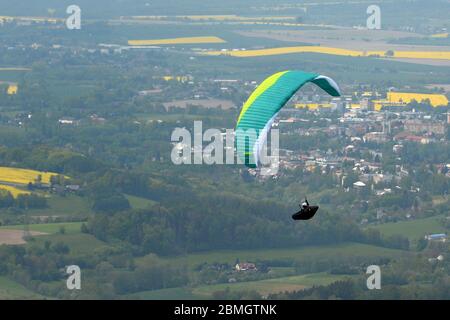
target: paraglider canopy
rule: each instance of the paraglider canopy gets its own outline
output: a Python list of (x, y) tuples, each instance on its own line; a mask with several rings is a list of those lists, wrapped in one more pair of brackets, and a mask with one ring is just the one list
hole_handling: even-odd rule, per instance
[[(238, 118), (236, 128), (236, 147), (239, 158), (249, 167), (257, 168), (259, 161), (259, 154), (267, 136), (269, 130), (278, 113), (295, 93), (306, 83), (311, 82), (315, 84), (332, 96), (341, 96), (340, 90), (335, 81), (328, 77), (322, 75), (300, 71), (284, 71), (272, 75), (262, 82), (251, 95), (244, 105)], [(256, 134), (248, 134), (249, 130)]]

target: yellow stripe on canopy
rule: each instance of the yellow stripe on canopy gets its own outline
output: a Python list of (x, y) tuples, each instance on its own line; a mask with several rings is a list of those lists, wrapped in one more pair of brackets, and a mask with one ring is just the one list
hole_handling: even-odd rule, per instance
[(272, 86), (277, 82), (279, 78), (289, 71), (282, 71), (284, 72), (279, 72), (274, 74), (268, 78), (256, 88), (257, 89), (253, 92), (244, 105), (238, 118), (237, 124), (239, 124), (240, 120), (247, 110), (259, 96)]

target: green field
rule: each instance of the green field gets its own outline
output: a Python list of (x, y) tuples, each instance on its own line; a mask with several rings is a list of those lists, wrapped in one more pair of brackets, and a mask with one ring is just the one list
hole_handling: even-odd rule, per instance
[[(191, 268), (204, 262), (211, 263), (217, 262), (233, 264), (238, 257), (242, 261), (275, 260), (289, 259), (297, 261), (308, 259), (320, 259), (324, 258), (329, 259), (346, 257), (351, 258), (365, 257), (369, 258), (386, 257), (397, 257), (402, 254), (406, 254), (405, 251), (398, 250), (357, 243), (345, 243), (336, 245), (312, 246), (295, 248), (277, 249), (241, 250), (221, 250), (190, 254), (181, 256), (162, 258), (172, 263), (186, 265)], [(138, 264), (145, 265), (147, 260), (146, 257), (136, 259)]]
[(34, 245), (43, 246), (46, 241), (51, 241), (52, 243), (56, 243), (61, 242), (67, 245), (70, 249), (70, 255), (76, 255), (91, 254), (98, 250), (104, 249), (110, 247), (106, 243), (97, 239), (93, 235), (78, 233), (80, 234), (56, 234), (45, 236), (34, 237), (32, 241), (28, 242), (28, 245), (32, 246)]
[(30, 210), (30, 215), (35, 216), (65, 216), (69, 215), (82, 216), (84, 217), (92, 213), (92, 211), (87, 200), (84, 198), (75, 195), (61, 196), (53, 195), (47, 199), (48, 204), (48, 208), (35, 210)]
[(447, 231), (444, 227), (439, 221), (444, 217), (439, 216), (437, 217), (433, 217), (422, 219), (392, 223), (387, 223), (373, 227), (381, 232), (385, 236), (397, 235), (401, 235), (406, 237), (411, 240), (416, 240), (428, 234), (439, 233), (444, 233)]
[(202, 295), (208, 298), (215, 292), (225, 290), (228, 288), (233, 291), (256, 291), (262, 295), (287, 291), (292, 291), (301, 290), (309, 287), (321, 285), (327, 285), (339, 280), (342, 280), (348, 278), (348, 276), (336, 275), (331, 275), (324, 273), (317, 273), (315, 274), (309, 274), (278, 278), (256, 281), (222, 284), (201, 286), (201, 287), (194, 288), (192, 292), (197, 295)]
[(133, 298), (137, 298), (145, 300), (203, 300), (207, 298), (203, 295), (194, 294), (190, 288), (178, 287), (180, 288), (173, 288), (157, 290), (141, 292), (131, 296)]
[(231, 291), (256, 291), (262, 295), (266, 295), (270, 293), (276, 293), (280, 292), (301, 290), (312, 286), (327, 285), (339, 280), (347, 279), (350, 276), (336, 275), (332, 275), (325, 273), (317, 273), (313, 274), (300, 275), (255, 281), (232, 283), (199, 286), (194, 288), (175, 288), (147, 291), (136, 294), (137, 297), (148, 300), (171, 299), (179, 300), (190, 299), (211, 299), (214, 292), (227, 290), (227, 288)]
[[(39, 232), (50, 234), (55, 234), (60, 233), (62, 227), (64, 228), (65, 234), (73, 234), (80, 233), (81, 222), (68, 222), (66, 223), (59, 223), (37, 224), (30, 224), (28, 227), (30, 231), (34, 231)], [(0, 227), (0, 229), (23, 230), (25, 225), (14, 225), (12, 226), (4, 226)]]
[[(355, 243), (344, 243), (336, 245), (313, 246), (294, 248), (251, 250), (221, 250), (190, 254), (183, 256), (159, 258), (172, 264), (184, 266), (193, 271), (195, 267), (203, 263), (227, 263), (232, 265), (236, 260), (253, 262), (273, 260), (297, 262), (301, 265), (302, 261), (316, 261), (349, 260), (369, 260), (383, 257), (392, 258), (408, 254), (406, 251), (384, 248), (370, 245)], [(262, 295), (279, 292), (301, 290), (316, 285), (327, 285), (331, 283), (352, 276), (344, 275), (331, 275), (327, 273), (318, 273), (299, 275), (292, 275), (296, 272), (294, 267), (271, 267), (271, 279), (243, 282), (207, 285), (191, 288), (175, 288), (143, 292), (136, 294), (140, 299), (210, 299), (214, 292), (226, 290), (246, 291), (253, 290), (258, 292)], [(154, 262), (155, 255), (135, 259), (138, 266), (144, 266)]]
[(27, 289), (20, 284), (5, 277), (0, 276), (0, 300), (4, 300), (6, 299), (10, 300), (15, 299), (13, 300), (20, 299), (42, 299), (43, 297)]
[[(70, 254), (76, 255), (92, 253), (95, 251), (110, 247), (109, 245), (89, 234), (81, 233), (81, 228), (82, 222), (68, 222), (66, 223), (33, 224), (29, 225), (29, 230), (39, 232), (45, 233), (48, 235), (41, 235), (32, 237), (27, 243), (28, 246), (44, 246), (45, 241), (49, 241), (54, 244), (55, 243), (61, 242), (67, 245), (70, 249)], [(22, 225), (16, 225), (12, 226), (2, 226), (0, 229), (23, 230), (24, 226)], [(61, 234), (61, 228), (64, 227), (65, 232)]]

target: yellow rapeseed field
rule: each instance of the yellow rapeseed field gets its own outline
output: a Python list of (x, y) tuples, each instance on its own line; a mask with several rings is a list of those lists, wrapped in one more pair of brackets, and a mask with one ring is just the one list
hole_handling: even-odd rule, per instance
[(394, 103), (404, 103), (406, 104), (411, 102), (414, 100), (420, 102), (427, 100), (431, 101), (430, 102), (431, 106), (435, 107), (442, 106), (447, 106), (449, 102), (446, 96), (441, 94), (429, 94), (415, 93), (393, 92), (388, 92), (387, 97), (387, 101)]
[(236, 57), (252, 57), (276, 55), (296, 53), (318, 53), (345, 56), (351, 56), (355, 57), (360, 56), (375, 56), (401, 58), (422, 59), (431, 59), (450, 60), (450, 51), (393, 51), (393, 56), (387, 56), (385, 51), (361, 51), (338, 48), (317, 46), (296, 46), (292, 47), (285, 47), (251, 50), (227, 51), (209, 51), (204, 54), (216, 56), (225, 55)]
[(440, 34), (434, 34), (430, 36), (433, 38), (447, 38), (449, 37), (449, 33), (438, 33)]
[(431, 59), (446, 60), (450, 60), (450, 52), (448, 51), (395, 51), (394, 53), (394, 57), (397, 58), (403, 58), (422, 59)]
[(169, 76), (164, 76), (162, 79), (166, 81), (170, 81), (175, 80), (179, 82), (184, 82), (182, 83), (189, 81), (190, 78), (187, 76), (171, 76), (167, 75)]
[(46, 184), (50, 183), (51, 176), (57, 175), (57, 173), (47, 172), (42, 172), (33, 170), (8, 167), (0, 167), (0, 182), (4, 182), (25, 185), (31, 182), (32, 183), (36, 182), (39, 176), (41, 176), (41, 182)]
[(165, 39), (143, 40), (129, 40), (128, 43), (131, 46), (137, 46), (156, 45), (160, 45), (183, 44), (191, 44), (214, 43), (225, 43), (226, 41), (218, 37), (212, 36), (206, 36), (202, 37), (193, 37), (171, 38)]
[(7, 93), (9, 95), (14, 95), (18, 93), (18, 85), (14, 84), (12, 84), (8, 86)]
[(264, 49), (253, 50), (231, 51), (209, 51), (204, 54), (211, 55), (227, 55), (237, 57), (253, 57), (262, 56), (277, 55), (295, 53), (321, 53), (338, 55), (357, 56), (363, 55), (358, 51), (327, 47), (315, 46), (296, 46), (294, 47), (284, 47)]
[(394, 92), (388, 92), (386, 99), (380, 100), (374, 100), (372, 101), (375, 111), (380, 111), (386, 106), (396, 106), (401, 107), (406, 105), (414, 101), (420, 102), (428, 100), (431, 106), (436, 107), (443, 106), (447, 106), (449, 102), (446, 96), (441, 94), (430, 94), (416, 93)]
[(32, 194), (31, 193), (31, 192), (16, 188), (17, 187), (8, 186), (4, 185), (0, 185), (0, 191), (4, 190), (10, 192), (14, 198), (17, 198), (17, 196), (22, 195)]
[(320, 103), (322, 104), (316, 103), (296, 103), (294, 107), (298, 109), (305, 109), (312, 110), (316, 110), (320, 108), (331, 108), (331, 104), (327, 103)]

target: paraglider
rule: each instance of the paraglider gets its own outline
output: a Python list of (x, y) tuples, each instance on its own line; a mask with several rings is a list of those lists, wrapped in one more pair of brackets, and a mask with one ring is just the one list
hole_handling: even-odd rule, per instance
[[(340, 89), (334, 80), (328, 77), (322, 75), (300, 71), (284, 71), (272, 75), (263, 81), (250, 96), (244, 105), (238, 118), (235, 132), (236, 140), (236, 149), (238, 157), (247, 167), (256, 168), (260, 165), (260, 154), (266, 141), (267, 135), (276, 117), (279, 112), (299, 89), (305, 84), (311, 82), (318, 86), (332, 96), (336, 97), (341, 95)], [(308, 220), (314, 217), (320, 207), (316, 206), (310, 206), (306, 198), (305, 201), (301, 206), (301, 210), (296, 213), (291, 217), (295, 220)], [(249, 130), (255, 134), (248, 134)]]
[[(255, 168), (259, 166), (259, 156), (273, 122), (279, 112), (296, 92), (305, 84), (310, 82), (315, 84), (332, 96), (341, 96), (340, 90), (335, 81), (328, 77), (322, 75), (300, 71), (284, 71), (272, 75), (262, 82), (251, 95), (244, 105), (238, 118), (236, 128), (236, 148), (239, 159), (248, 167)], [(247, 134), (250, 130), (256, 133), (251, 135)]]
[(306, 198), (305, 197), (305, 201), (300, 205), (301, 209), (301, 210), (291, 216), (295, 220), (308, 220), (312, 219), (320, 207), (316, 206), (311, 206)]

